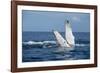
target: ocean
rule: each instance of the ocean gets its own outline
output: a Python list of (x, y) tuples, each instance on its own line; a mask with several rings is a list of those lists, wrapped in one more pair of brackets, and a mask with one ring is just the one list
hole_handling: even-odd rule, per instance
[[(74, 45), (73, 50), (66, 50), (71, 48), (64, 48), (58, 47), (60, 46), (56, 43), (56, 39), (53, 33), (54, 32), (23, 32), (22, 35), (22, 62), (35, 62), (46, 61), (50, 61), (65, 60), (79, 60), (90, 59), (90, 33), (88, 32), (73, 32), (73, 34), (75, 37), (75, 47)], [(64, 32), (60, 32), (63, 37), (65, 38), (64, 36)]]

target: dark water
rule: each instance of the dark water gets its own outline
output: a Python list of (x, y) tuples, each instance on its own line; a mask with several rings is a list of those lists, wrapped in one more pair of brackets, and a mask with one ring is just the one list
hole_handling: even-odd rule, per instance
[[(46, 61), (61, 60), (76, 60), (85, 59), (89, 59), (90, 57), (90, 36), (89, 32), (75, 32), (73, 33), (75, 37), (75, 47), (74, 45), (73, 50), (68, 51), (70, 50), (66, 50), (71, 48), (62, 48), (58, 47), (58, 43), (57, 45), (55, 37), (53, 33), (54, 32), (23, 32), (22, 37), (23, 37), (22, 42), (23, 40), (22, 53), (22, 62), (31, 62)], [(63, 32), (61, 33), (63, 36), (64, 38), (64, 34)]]

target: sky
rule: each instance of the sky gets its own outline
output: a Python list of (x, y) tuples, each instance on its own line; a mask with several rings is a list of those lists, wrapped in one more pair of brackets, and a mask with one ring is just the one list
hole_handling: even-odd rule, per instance
[(74, 32), (90, 32), (90, 14), (88, 13), (70, 12), (63, 12), (47, 11), (43, 11), (27, 10), (22, 10), (22, 25), (23, 31), (29, 31), (38, 32), (36, 31), (45, 32), (52, 32), (52, 30), (56, 30), (60, 32), (64, 32), (64, 27), (65, 29), (64, 24), (65, 20), (69, 20), (69, 21), (71, 25), (73, 33)]

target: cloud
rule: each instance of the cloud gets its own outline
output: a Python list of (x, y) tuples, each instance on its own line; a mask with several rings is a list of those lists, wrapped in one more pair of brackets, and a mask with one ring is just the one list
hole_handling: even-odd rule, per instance
[(73, 16), (72, 19), (74, 21), (80, 22), (80, 18), (76, 16)]

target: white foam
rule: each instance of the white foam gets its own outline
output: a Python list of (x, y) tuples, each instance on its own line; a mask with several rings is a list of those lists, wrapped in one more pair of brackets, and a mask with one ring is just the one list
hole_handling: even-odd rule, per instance
[(28, 45), (39, 44), (43, 44), (43, 42), (37, 42), (33, 41), (29, 41), (28, 42), (24, 42), (22, 43)]
[(88, 46), (90, 44), (75, 44), (75, 46)]
[(43, 43), (49, 43), (56, 44), (56, 41), (43, 41)]
[[(28, 42), (23, 42), (24, 45), (37, 45), (50, 44), (57, 44), (56, 41), (26, 41)], [(90, 44), (75, 44), (75, 46), (88, 46)]]
[(52, 44), (56, 44), (56, 41), (42, 41), (44, 42), (39, 41), (35, 42), (37, 41), (29, 41), (27, 42), (23, 42), (23, 44), (27, 45), (31, 45), (40, 44), (38, 45), (49, 44), (49, 43)]

